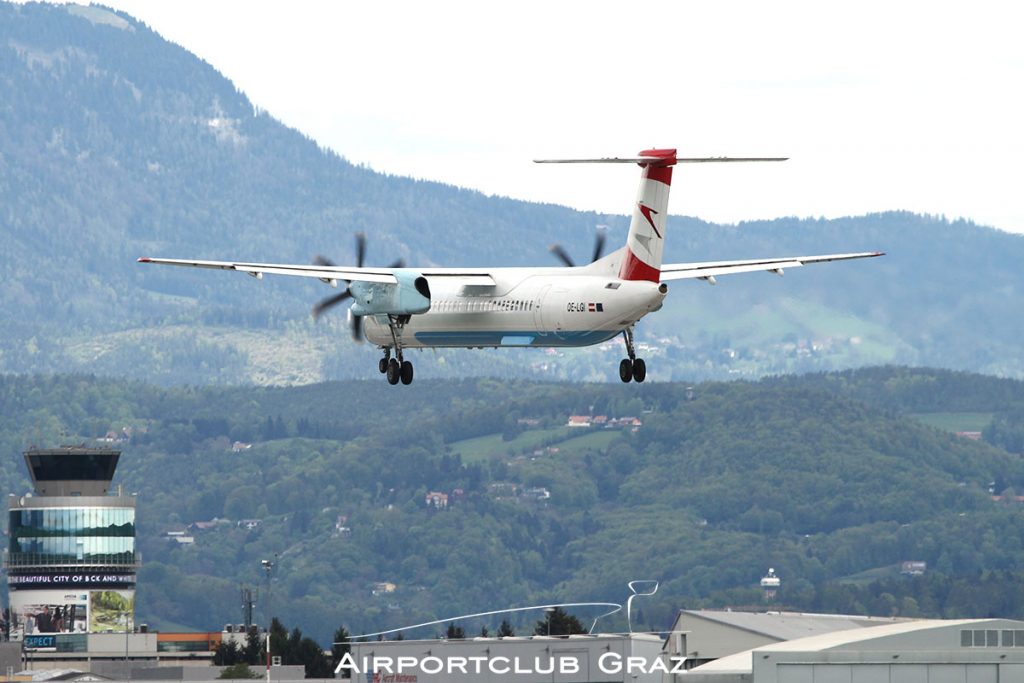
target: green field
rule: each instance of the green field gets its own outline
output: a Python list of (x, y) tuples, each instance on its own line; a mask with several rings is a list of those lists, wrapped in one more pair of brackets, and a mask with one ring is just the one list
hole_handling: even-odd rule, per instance
[(876, 581), (894, 576), (898, 576), (901, 568), (899, 564), (895, 564), (870, 569), (838, 579), (837, 582), (845, 584), (858, 585), (866, 585)]
[(560, 454), (575, 454), (590, 450), (604, 451), (623, 431), (616, 429), (596, 429), (592, 428), (584, 433), (557, 444)]
[(946, 431), (954, 432), (969, 431), (979, 432), (991, 424), (993, 413), (969, 413), (936, 412), (938, 413), (924, 413), (912, 414), (911, 417), (930, 426)]
[(559, 443), (567, 439), (573, 428), (563, 427), (525, 431), (510, 441), (504, 441), (501, 434), (497, 433), (480, 437), (454, 442), (450, 446), (452, 452), (460, 454), (464, 462), (469, 463), (485, 460), (492, 455), (514, 455), (543, 446)]
[(622, 432), (618, 429), (610, 430), (591, 428), (590, 429), (563, 427), (525, 431), (512, 440), (504, 441), (501, 434), (493, 434), (451, 443), (450, 448), (452, 453), (458, 453), (465, 463), (480, 462), (493, 455), (511, 456), (550, 446), (557, 447), (562, 454), (576, 454), (589, 450), (603, 450)]

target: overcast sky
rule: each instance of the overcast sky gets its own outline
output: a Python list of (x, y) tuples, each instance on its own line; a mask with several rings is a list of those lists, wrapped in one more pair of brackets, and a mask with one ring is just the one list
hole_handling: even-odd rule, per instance
[(263, 109), (350, 160), (389, 173), (441, 181), (489, 193), (623, 215), (632, 208), (638, 173), (632, 166), (537, 166), (534, 157), (628, 156), (648, 147), (677, 147), (684, 156), (790, 156), (784, 164), (689, 166), (676, 171), (670, 211), (721, 223), (791, 215), (837, 217), (897, 208), (966, 219), (1024, 233), (1024, 6), (1014, 2), (612, 2), (505, 1), (269, 2), (192, 0), (119, 0), (111, 2), (212, 64)]

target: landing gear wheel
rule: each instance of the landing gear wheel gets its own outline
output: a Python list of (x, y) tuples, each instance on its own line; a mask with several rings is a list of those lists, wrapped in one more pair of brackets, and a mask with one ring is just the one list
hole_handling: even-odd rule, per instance
[(640, 383), (644, 382), (646, 375), (646, 365), (644, 359), (638, 358), (632, 362), (632, 376), (635, 382)]
[(414, 373), (412, 362), (406, 360), (401, 363), (400, 368), (400, 378), (403, 385), (408, 385), (412, 382)]
[(634, 372), (633, 362), (628, 358), (626, 358), (621, 360), (619, 368), (619, 376), (622, 382), (627, 383), (632, 380)]
[(383, 374), (387, 373), (388, 368), (389, 364), (389, 358), (380, 358), (378, 365), (379, 373)]
[(388, 383), (395, 386), (399, 381), (401, 372), (399, 363), (396, 359), (392, 359), (388, 362), (386, 374)]

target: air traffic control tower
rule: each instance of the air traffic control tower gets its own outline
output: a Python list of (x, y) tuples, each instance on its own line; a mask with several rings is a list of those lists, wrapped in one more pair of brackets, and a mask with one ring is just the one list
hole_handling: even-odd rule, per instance
[(8, 579), (12, 639), (24, 639), (26, 647), (64, 651), (85, 650), (85, 633), (125, 632), (133, 629), (136, 573), (140, 561), (135, 548), (135, 497), (109, 491), (121, 451), (101, 448), (64, 447), (55, 449), (33, 449), (23, 453), (35, 493), (9, 497), (9, 547), (4, 563)]

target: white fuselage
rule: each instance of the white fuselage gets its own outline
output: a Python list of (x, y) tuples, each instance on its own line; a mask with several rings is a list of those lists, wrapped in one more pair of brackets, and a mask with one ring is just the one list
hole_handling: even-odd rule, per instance
[[(406, 348), (427, 347), (571, 347), (597, 344), (612, 338), (647, 314), (660, 308), (667, 289), (655, 282), (622, 280), (613, 275), (601, 275), (584, 268), (503, 268), (488, 271), (496, 284), (483, 286), (461, 282), (456, 278), (434, 279), (431, 283), (431, 305), (428, 312), (412, 316), (401, 332), (401, 345)], [(365, 333), (368, 341), (381, 346), (391, 346), (394, 342), (387, 315), (365, 316)]]

